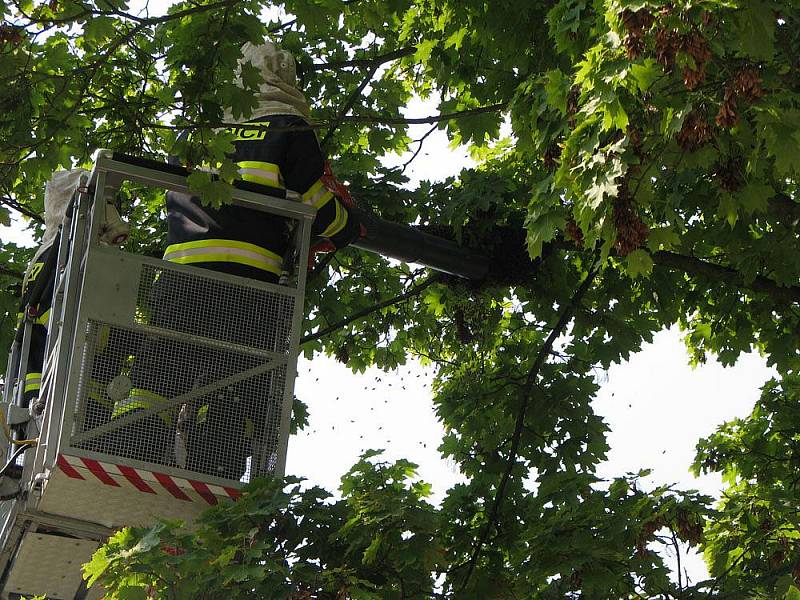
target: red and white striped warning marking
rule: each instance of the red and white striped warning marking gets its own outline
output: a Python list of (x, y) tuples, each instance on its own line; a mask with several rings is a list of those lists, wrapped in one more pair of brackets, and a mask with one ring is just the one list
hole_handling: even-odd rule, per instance
[(71, 478), (85, 480), (91, 476), (108, 486), (117, 487), (130, 486), (142, 493), (153, 494), (168, 494), (179, 500), (192, 502), (202, 500), (212, 506), (217, 504), (220, 498), (236, 500), (240, 495), (239, 489), (223, 486), (219, 486), (191, 479), (182, 478), (158, 472), (139, 469), (128, 466), (102, 462), (90, 458), (59, 454), (57, 458), (57, 464), (61, 471)]

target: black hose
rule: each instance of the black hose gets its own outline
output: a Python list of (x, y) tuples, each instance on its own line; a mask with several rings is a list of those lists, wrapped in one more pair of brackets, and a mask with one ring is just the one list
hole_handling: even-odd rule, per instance
[(12, 466), (16, 463), (17, 458), (26, 450), (33, 447), (33, 444), (24, 444), (17, 449), (12, 455), (8, 462), (0, 469), (0, 477), (5, 475), (6, 471)]

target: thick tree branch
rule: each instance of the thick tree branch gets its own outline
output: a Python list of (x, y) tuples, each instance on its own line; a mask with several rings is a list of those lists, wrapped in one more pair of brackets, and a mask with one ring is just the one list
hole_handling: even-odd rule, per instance
[(689, 275), (700, 276), (757, 292), (767, 294), (778, 303), (783, 304), (800, 303), (800, 287), (796, 286), (783, 287), (774, 281), (764, 276), (757, 276), (752, 281), (747, 282), (743, 274), (731, 268), (714, 264), (697, 258), (666, 251), (658, 251), (651, 254), (655, 264), (669, 268), (682, 271)]
[(440, 273), (436, 273), (428, 278), (420, 284), (399, 295), (359, 311), (314, 333), (304, 336), (300, 341), (300, 345), (319, 339), (356, 321), (382, 309), (399, 303), (418, 295), (428, 287), (434, 283), (440, 281), (444, 275)]
[(468, 569), (459, 591), (461, 592), (465, 589), (478, 561), (482, 549), (495, 525), (506, 487), (517, 462), (517, 457), (526, 415), (532, 391), (541, 368), (547, 359), (557, 338), (562, 334), (574, 315), (575, 310), (593, 283), (600, 266), (597, 261), (589, 270), (583, 281), (563, 310), (558, 321), (552, 329), (538, 353), (532, 365), (527, 374), (525, 383), (522, 387), (522, 403), (517, 415), (506, 467), (496, 491), (486, 524), (476, 544), (471, 557), (467, 564)]

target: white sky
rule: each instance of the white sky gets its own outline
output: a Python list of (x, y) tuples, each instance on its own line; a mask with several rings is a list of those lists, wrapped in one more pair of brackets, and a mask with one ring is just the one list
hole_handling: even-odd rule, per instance
[[(677, 330), (664, 331), (631, 360), (611, 368), (593, 407), (611, 425), (609, 458), (598, 470), (603, 478), (652, 467), (653, 471), (647, 482), (654, 486), (666, 483), (718, 496), (722, 486), (719, 477), (693, 478), (688, 470), (698, 438), (710, 434), (721, 422), (748, 414), (759, 394), (759, 388), (773, 373), (762, 358), (753, 354), (742, 357), (735, 367), (726, 369), (715, 362), (691, 370)], [(419, 464), (420, 477), (433, 484), (434, 502), (440, 501), (447, 489), (461, 478), (456, 468), (442, 459), (436, 450), (444, 433), (434, 414), (430, 390), (431, 372), (414, 363), (392, 374), (370, 369), (365, 375), (355, 375), (336, 361), (322, 357), (312, 362), (301, 360), (295, 394), (310, 406), (310, 426), (290, 441), (286, 473), (303, 477), (334, 492), (341, 477), (365, 449), (384, 448), (386, 459), (407, 458)], [(426, 140), (422, 153), (407, 171), (413, 183), (422, 179), (435, 180), (457, 173), (463, 165), (472, 164), (465, 150), (450, 151), (445, 135), (438, 130)], [(31, 243), (18, 222), (10, 228), (0, 227), (0, 239)], [(707, 576), (701, 559), (696, 555), (684, 562), (693, 581)], [(415, 102), (410, 105), (407, 114), (417, 116), (433, 113), (428, 103)], [(421, 137), (428, 126), (413, 126), (410, 137)], [(403, 163), (400, 157), (391, 164)]]

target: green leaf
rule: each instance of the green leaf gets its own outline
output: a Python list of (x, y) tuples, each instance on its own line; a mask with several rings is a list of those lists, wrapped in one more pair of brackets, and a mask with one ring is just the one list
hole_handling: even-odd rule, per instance
[(733, 228), (738, 220), (739, 216), (739, 205), (734, 195), (728, 192), (721, 192), (719, 198), (719, 204), (717, 214), (722, 218), (727, 221), (731, 228)]
[(796, 585), (792, 584), (787, 591), (783, 596), (784, 600), (800, 600), (800, 590)]
[(739, 54), (744, 57), (767, 60), (773, 57), (775, 51), (774, 44), (775, 31), (777, 26), (777, 20), (775, 16), (773, 6), (762, 0), (748, 0), (736, 14), (736, 19), (738, 31), (738, 42), (740, 46)]
[(437, 45), (437, 40), (424, 40), (416, 45), (416, 50), (414, 56), (415, 61), (423, 63), (427, 62), (430, 58), (433, 50)]
[(116, 22), (114, 18), (106, 16), (95, 16), (89, 18), (84, 28), (84, 37), (93, 42), (102, 42), (111, 38), (116, 34), (115, 25)]
[(640, 248), (629, 253), (625, 259), (625, 269), (628, 275), (634, 278), (650, 276), (654, 264), (652, 258), (648, 252)]
[(767, 208), (768, 202), (775, 194), (774, 190), (771, 185), (756, 183), (750, 183), (736, 192), (736, 199), (738, 203), (744, 210), (747, 215), (751, 215), (755, 212), (765, 212)]
[(149, 586), (138, 585), (126, 586), (128, 585), (118, 588), (114, 596), (120, 600), (147, 600), (150, 596), (148, 589)]
[(660, 64), (651, 58), (646, 58), (642, 64), (632, 64), (630, 71), (632, 76), (636, 82), (637, 86), (642, 92), (647, 91), (658, 78), (663, 76), (663, 70)]
[(379, 551), (383, 542), (383, 537), (380, 533), (374, 537), (369, 545), (365, 550), (363, 554), (363, 562), (368, 565), (373, 564), (377, 559)]
[(564, 115), (567, 110), (567, 100), (570, 88), (570, 79), (561, 71), (556, 69), (548, 72), (546, 75), (544, 88), (547, 98), (548, 104), (555, 109), (559, 110)]
[(554, 239), (557, 232), (565, 226), (566, 220), (563, 211), (559, 210), (552, 210), (531, 218), (526, 219), (526, 231), (527, 229), (526, 241), (529, 255), (531, 259), (535, 259), (541, 255), (544, 243), (548, 242)]
[(680, 237), (672, 227), (667, 226), (663, 227), (650, 229), (647, 241), (647, 247), (652, 252), (660, 250), (671, 250), (680, 243)]

